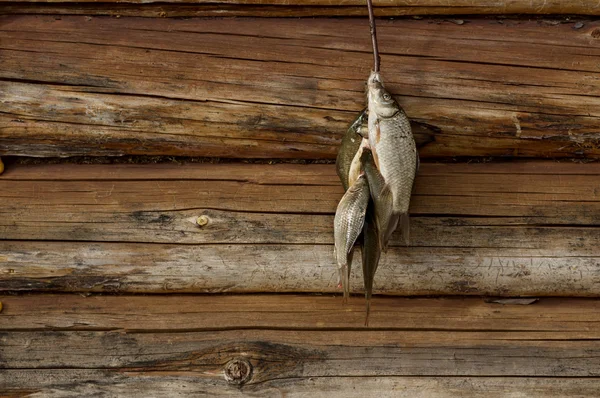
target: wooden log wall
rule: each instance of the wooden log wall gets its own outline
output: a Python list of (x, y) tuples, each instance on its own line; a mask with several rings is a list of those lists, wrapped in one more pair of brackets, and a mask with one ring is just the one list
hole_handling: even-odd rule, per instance
[[(366, 16), (367, 12), (364, 1), (356, 0), (345, 0), (341, 3), (328, 0), (138, 0), (23, 0), (16, 2), (12, 0), (0, 0), (3, 12), (7, 14), (98, 15), (160, 17), (203, 17), (246, 16), (263, 17)], [(466, 0), (373, 0), (378, 16), (418, 16), (431, 15), (440, 16), (463, 15), (501, 15), (518, 14), (541, 15), (584, 15), (595, 16), (600, 15), (600, 5), (594, 0)]]
[[(159, 155), (270, 158), (334, 159), (341, 135), (352, 118), (364, 105), (364, 85), (371, 63), (370, 40), (364, 19), (252, 19), (171, 19), (68, 16), (7, 15), (0, 18), (2, 36), (0, 64), (0, 155), (51, 156), (95, 155)], [(596, 58), (600, 55), (600, 23), (595, 21), (555, 23), (545, 21), (472, 19), (460, 24), (448, 21), (402, 19), (379, 22), (379, 38), (388, 84), (415, 123), (422, 159), (467, 156), (546, 158), (598, 157), (600, 153), (599, 109), (600, 71)]]
[[(596, 0), (375, 1), (377, 16), (401, 17), (377, 21), (385, 81), (411, 118), (423, 161), (411, 205), (412, 225), (409, 248), (395, 235), (377, 273), (370, 327), (363, 327), (364, 303), (359, 263), (354, 264), (351, 301), (343, 307), (337, 288), (332, 241), (332, 215), (343, 192), (331, 163), (346, 127), (364, 105), (364, 83), (373, 62), (363, 1), (296, 0), (26, 1), (0, 0), (0, 154), (7, 164), (0, 183), (0, 397), (70, 397), (257, 396), (544, 397), (597, 397), (600, 385), (597, 323), (600, 306), (600, 96), (600, 7)], [(140, 163), (139, 155), (157, 156), (161, 163)], [(107, 159), (127, 155), (132, 164)], [(79, 160), (57, 161), (71, 156), (87, 156)], [(33, 161), (16, 157), (54, 158)]]
[[(8, 168), (0, 182), (0, 235), (8, 240), (0, 242), (0, 256), (6, 260), (0, 267), (0, 289), (87, 292), (167, 293), (172, 292), (336, 292), (337, 273), (333, 257), (333, 212), (343, 192), (332, 165), (191, 164), (150, 166), (110, 165), (49, 165)], [(411, 247), (404, 247), (397, 236), (383, 259), (376, 280), (378, 293), (407, 295), (456, 294), (599, 296), (600, 260), (597, 256), (600, 239), (596, 226), (600, 221), (600, 164), (535, 162), (491, 164), (422, 164), (411, 209), (413, 215)], [(353, 290), (361, 293), (362, 275), (354, 274)], [(196, 219), (206, 217), (207, 225), (199, 226)]]

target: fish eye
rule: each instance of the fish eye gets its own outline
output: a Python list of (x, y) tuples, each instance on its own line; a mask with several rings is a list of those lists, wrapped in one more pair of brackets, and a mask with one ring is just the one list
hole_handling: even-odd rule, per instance
[(386, 101), (390, 101), (392, 98), (390, 94), (388, 93), (384, 93), (383, 95), (383, 99)]

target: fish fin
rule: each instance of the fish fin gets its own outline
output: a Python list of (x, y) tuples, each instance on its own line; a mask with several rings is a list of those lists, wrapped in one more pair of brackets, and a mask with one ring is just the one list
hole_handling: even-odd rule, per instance
[(380, 138), (380, 134), (379, 121), (375, 122), (374, 137), (370, 137), (370, 134), (369, 137), (369, 147), (371, 150), (373, 158), (373, 160), (377, 169), (379, 170), (380, 168), (378, 156), (375, 145), (372, 145), (371, 139), (372, 140), (377, 144), (379, 142)]
[[(379, 230), (380, 242), (380, 246), (383, 252), (387, 252), (387, 248), (389, 240), (392, 234), (396, 230), (398, 223), (398, 215), (390, 211), (388, 214), (387, 208), (383, 214), (388, 216), (387, 225), (384, 231), (382, 222)], [(385, 184), (382, 189), (380, 193), (380, 202), (386, 206), (393, 207), (393, 196), (389, 184)]]
[(379, 121), (378, 120), (375, 124), (375, 141), (377, 145), (380, 142), (381, 136)]
[(389, 222), (387, 228), (384, 235), (383, 236), (383, 241), (381, 246), (384, 253), (387, 253), (388, 245), (391, 238), (391, 237), (397, 228), (399, 223), (400, 217), (398, 214), (391, 214)]
[(349, 267), (350, 266), (346, 265), (343, 270), (343, 277), (342, 281), (343, 289), (343, 303), (347, 303), (348, 302), (349, 294)]
[(417, 173), (420, 167), (420, 160), (418, 152), (416, 154), (416, 165), (415, 174)]
[(349, 289), (350, 291), (349, 283), (349, 279), (353, 257), (354, 252), (354, 248), (355, 247), (351, 246), (346, 258), (347, 260), (346, 264), (341, 270), (342, 283), (343, 291), (343, 303), (347, 303), (349, 296)]
[(344, 305), (347, 301), (346, 290), (346, 285), (347, 264), (345, 264), (340, 267), (339, 268), (339, 277), (340, 283), (338, 284), (338, 288), (342, 288), (343, 290), (343, 301)]
[(373, 161), (377, 170), (380, 170), (379, 165), (379, 161), (377, 152), (375, 147), (370, 145), (371, 153), (372, 151)]
[(373, 207), (373, 202), (371, 200), (363, 230), (364, 238), (364, 242), (362, 255), (362, 259), (364, 283), (366, 303), (366, 309), (365, 326), (368, 326), (370, 311), (370, 304), (373, 288), (374, 277), (377, 269), (380, 257), (380, 238), (376, 218), (375, 211)]
[(409, 214), (407, 213), (401, 213), (399, 216), (400, 220), (399, 221), (400, 226), (401, 224), (402, 233), (405, 245), (409, 246), (410, 237), (409, 235), (410, 231), (409, 218)]
[(352, 261), (353, 261), (354, 248), (352, 247), (347, 255), (347, 265), (344, 276), (344, 281), (343, 285), (344, 291), (343, 295), (344, 297), (344, 302), (348, 302), (347, 301), (349, 297), (349, 277), (350, 277)]
[(361, 142), (361, 147), (365, 148), (370, 150), (371, 149), (370, 144), (368, 138), (369, 137), (363, 137), (362, 141)]
[[(420, 159), (418, 153), (417, 154), (416, 162), (415, 177), (420, 167)], [(413, 181), (411, 191), (411, 195), (413, 195), (415, 193), (416, 189), (416, 179), (413, 179)]]

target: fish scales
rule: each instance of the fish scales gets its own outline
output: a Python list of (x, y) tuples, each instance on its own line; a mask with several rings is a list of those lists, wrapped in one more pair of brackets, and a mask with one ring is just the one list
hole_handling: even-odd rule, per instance
[(379, 236), (379, 250), (386, 251), (390, 237), (398, 225), (399, 216), (393, 213), (393, 198), (390, 190), (384, 179), (374, 162), (371, 149), (365, 148), (361, 155), (362, 166), (368, 182), (374, 210), (373, 216)]
[(335, 254), (344, 290), (344, 297), (347, 298), (349, 293), (349, 271), (348, 256), (363, 228), (366, 211), (370, 196), (368, 183), (363, 173), (361, 174), (356, 181), (346, 192), (340, 201), (336, 210), (334, 221), (334, 232)]
[[(398, 218), (398, 223), (401, 227), (405, 243), (409, 244), (409, 222), (408, 211), (419, 160), (415, 141), (410, 126), (410, 122), (403, 110), (391, 95), (384, 87), (378, 72), (372, 72), (367, 82), (368, 90), (368, 137), (375, 163), (391, 192), (392, 196), (392, 211)], [(384, 234), (388, 237), (394, 232), (390, 229)]]
[(413, 185), (417, 169), (417, 150), (408, 119), (401, 109), (394, 117), (388, 119), (382, 118), (379, 121), (379, 141), (375, 143), (380, 172), (392, 191), (394, 212), (401, 213), (407, 213), (409, 208)]

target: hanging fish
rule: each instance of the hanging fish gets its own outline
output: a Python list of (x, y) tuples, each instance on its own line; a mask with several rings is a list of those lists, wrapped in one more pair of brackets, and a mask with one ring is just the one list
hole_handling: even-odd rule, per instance
[(344, 293), (344, 301), (347, 301), (349, 294), (349, 278), (353, 246), (362, 231), (365, 220), (365, 215), (370, 196), (368, 183), (364, 174), (360, 174), (355, 183), (349, 187), (337, 206), (334, 222), (334, 240), (335, 246), (334, 253), (339, 271)]
[(374, 163), (372, 152), (369, 148), (364, 148), (361, 155), (361, 163), (369, 184), (370, 194), (373, 202), (374, 212), (373, 216), (376, 224), (378, 233), (380, 250), (387, 251), (388, 242), (398, 223), (399, 215), (393, 212), (393, 199), (389, 185), (386, 184), (384, 179)]
[(372, 72), (368, 80), (368, 138), (375, 163), (391, 192), (393, 201), (393, 214), (398, 216), (405, 243), (408, 245), (409, 239), (409, 221), (408, 212), (414, 181), (418, 168), (419, 160), (415, 142), (411, 129), (409, 120), (403, 110), (391, 95), (384, 87), (379, 72)]
[[(341, 145), (336, 158), (336, 170), (345, 191), (355, 182), (358, 177), (358, 173), (356, 173), (356, 165), (360, 157), (358, 153), (362, 140), (360, 133), (361, 129), (366, 131), (367, 114), (365, 108), (351, 124), (342, 138)], [(347, 272), (350, 273), (354, 248), (351, 248), (347, 258)], [(340, 277), (338, 283), (342, 288), (343, 272), (340, 269)], [(352, 168), (354, 176), (350, 177), (350, 171)]]
[(367, 210), (363, 230), (363, 241), (361, 253), (366, 303), (366, 307), (365, 326), (368, 326), (370, 313), (370, 308), (374, 277), (379, 263), (381, 251), (379, 231), (377, 227), (376, 218), (376, 212), (373, 200), (370, 200)]
[[(336, 171), (341, 181), (345, 191), (355, 182), (360, 171), (360, 167), (358, 167), (358, 172), (356, 171), (360, 156), (358, 152), (361, 145), (362, 138), (360, 134), (361, 129), (366, 128), (362, 126), (367, 123), (367, 116), (366, 109), (364, 109), (353, 122), (347, 130), (342, 139), (341, 145), (336, 158)], [(352, 169), (352, 177), (349, 176)]]

